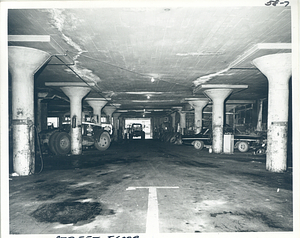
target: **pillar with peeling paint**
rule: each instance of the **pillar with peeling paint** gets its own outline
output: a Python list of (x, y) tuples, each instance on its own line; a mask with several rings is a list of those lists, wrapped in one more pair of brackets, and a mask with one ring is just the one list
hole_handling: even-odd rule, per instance
[(108, 123), (112, 124), (112, 115), (116, 109), (116, 107), (112, 106), (105, 106), (103, 109), (103, 110), (108, 118)]
[(12, 79), (12, 120), (13, 142), (13, 168), (14, 172), (20, 175), (29, 175), (35, 173), (35, 145), (34, 141), (35, 139), (34, 116), (34, 74), (44, 65), (48, 62), (51, 56), (46, 52), (31, 48), (24, 47), (8, 46), (8, 66)]
[(194, 109), (194, 118), (195, 134), (197, 134), (201, 132), (202, 128), (202, 116), (203, 108), (208, 104), (209, 100), (207, 99), (197, 99), (189, 101), (189, 103)]
[(79, 155), (82, 154), (82, 126), (81, 128), (82, 120), (82, 101), (83, 97), (87, 95), (90, 91), (91, 89), (87, 87), (69, 87), (65, 86), (67, 87), (61, 87), (62, 91), (69, 97), (70, 101), (70, 109), (71, 127), (70, 131), (71, 143), (71, 154), (75, 155)]
[(85, 100), (93, 109), (93, 120), (99, 125), (101, 125), (101, 112), (102, 108), (106, 105), (107, 101), (108, 100), (103, 99), (93, 98), (89, 98)]
[(268, 94), (268, 125), (267, 140), (266, 169), (273, 172), (282, 172), (286, 170), (287, 164), (287, 155), (288, 121), (289, 80), (292, 73), (292, 68), (291, 64), (292, 58), (291, 53), (283, 53), (281, 54), (276, 54), (263, 56), (254, 60), (253, 64), (267, 77), (269, 85)]
[(212, 125), (213, 141), (212, 148), (214, 153), (221, 153), (223, 149), (223, 136), (224, 114), (224, 102), (227, 97), (231, 94), (233, 90), (229, 88), (218, 88), (216, 89), (208, 89), (203, 92), (208, 96), (208, 97), (212, 99), (213, 103), (212, 116)]

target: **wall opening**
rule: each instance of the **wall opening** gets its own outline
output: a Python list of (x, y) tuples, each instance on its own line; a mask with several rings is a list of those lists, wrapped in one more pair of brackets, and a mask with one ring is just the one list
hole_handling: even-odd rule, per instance
[(145, 139), (151, 139), (153, 138), (153, 134), (151, 126), (151, 118), (125, 118), (125, 128), (129, 128), (133, 123), (139, 123), (143, 125), (143, 129), (145, 133)]

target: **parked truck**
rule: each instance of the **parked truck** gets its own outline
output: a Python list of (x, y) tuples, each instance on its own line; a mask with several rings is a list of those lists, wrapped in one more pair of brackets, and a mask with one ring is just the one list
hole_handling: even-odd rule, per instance
[[(65, 155), (69, 153), (71, 149), (70, 124), (70, 122), (64, 122), (61, 128), (55, 128), (46, 130), (39, 133), (40, 140), (43, 151), (49, 151), (56, 155)], [(111, 143), (112, 127), (110, 124), (105, 124), (99, 125), (95, 123), (89, 122), (82, 122), (81, 129), (82, 127), (82, 146), (86, 148), (94, 147), (100, 151), (104, 151), (108, 149)]]
[(131, 126), (130, 130), (129, 128), (129, 139), (133, 139), (135, 137), (140, 137), (143, 141), (145, 138), (145, 132), (143, 130), (143, 125), (139, 123), (134, 123)]

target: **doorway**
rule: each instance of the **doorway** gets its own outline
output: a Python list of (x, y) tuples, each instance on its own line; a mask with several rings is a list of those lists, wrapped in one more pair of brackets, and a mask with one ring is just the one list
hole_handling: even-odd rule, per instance
[(125, 128), (129, 128), (133, 123), (139, 123), (143, 125), (143, 129), (145, 133), (145, 139), (151, 139), (153, 138), (151, 124), (151, 118), (126, 118), (125, 121)]

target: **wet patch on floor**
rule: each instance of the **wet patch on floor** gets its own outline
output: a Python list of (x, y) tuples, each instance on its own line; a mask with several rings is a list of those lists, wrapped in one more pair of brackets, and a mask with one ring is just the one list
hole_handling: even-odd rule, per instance
[(236, 212), (226, 211), (214, 213), (210, 213), (210, 216), (213, 217), (215, 226), (216, 228), (220, 228), (224, 231), (233, 232), (251, 232), (257, 229), (250, 230), (247, 228), (245, 229), (248, 225), (249, 222), (253, 223), (253, 227), (258, 226), (265, 227), (264, 229), (268, 230), (272, 229), (273, 230), (291, 231), (293, 228), (284, 227), (281, 222), (273, 219), (265, 213), (261, 211), (252, 210), (250, 211)]
[(197, 167), (200, 168), (217, 168), (219, 167), (215, 165), (210, 163), (203, 163), (195, 161), (175, 161), (176, 164), (183, 166)]
[[(83, 191), (78, 191), (78, 189), (73, 189), (69, 188), (70, 184), (73, 185), (75, 184), (71, 182), (52, 182), (54, 183), (40, 184), (35, 189), (39, 191), (39, 195), (36, 196), (37, 199), (41, 201), (55, 198), (56, 197), (63, 194), (72, 194), (70, 195), (79, 194), (83, 194)], [(85, 195), (88, 191), (89, 190), (85, 189), (84, 193)]]
[(81, 196), (86, 194), (89, 190), (87, 189), (77, 189), (72, 191), (69, 193), (73, 196)]
[(223, 213), (210, 213), (211, 218), (212, 217), (216, 217), (217, 215), (221, 215), (229, 213), (230, 214), (232, 214), (232, 212), (228, 212), (224, 211)]
[(42, 183), (46, 181), (47, 180), (40, 179), (42, 180), (38, 180), (34, 182), (36, 183)]
[(99, 215), (106, 216), (115, 214), (114, 210), (103, 208), (102, 204), (95, 202), (85, 202), (85, 203), (70, 201), (63, 201), (65, 202), (52, 203), (48, 204), (44, 204), (40, 206), (33, 212), (30, 215), (40, 222), (44, 222), (51, 223), (57, 222), (63, 224), (76, 224), (77, 222), (81, 222), (85, 221), (88, 223), (94, 220), (95, 217)]
[(276, 188), (284, 189), (292, 191), (293, 187), (292, 178), (292, 173), (272, 173), (268, 172), (252, 173), (236, 171), (232, 174), (237, 175), (245, 176), (249, 177), (247, 180), (260, 185), (265, 186)]

